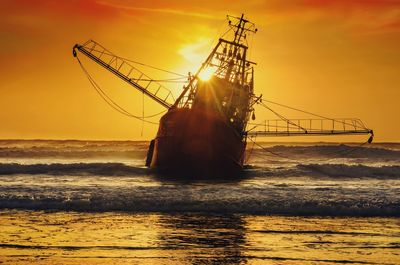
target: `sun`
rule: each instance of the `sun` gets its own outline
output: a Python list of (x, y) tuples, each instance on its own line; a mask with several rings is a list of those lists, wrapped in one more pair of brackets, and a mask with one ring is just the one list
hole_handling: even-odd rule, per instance
[(205, 69), (204, 69), (200, 72), (198, 76), (202, 81), (206, 81), (210, 80), (213, 75), (214, 75), (215, 71), (216, 70), (210, 67), (209, 67)]

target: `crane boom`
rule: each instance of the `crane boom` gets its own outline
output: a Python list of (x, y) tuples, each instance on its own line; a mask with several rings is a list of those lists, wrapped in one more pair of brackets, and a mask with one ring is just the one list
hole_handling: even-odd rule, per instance
[(73, 48), (73, 53), (74, 57), (77, 57), (77, 50), (115, 75), (151, 98), (169, 110), (175, 101), (172, 92), (168, 89), (154, 80), (150, 78), (131, 64), (128, 60), (115, 55), (98, 43), (92, 40), (90, 40), (82, 45), (76, 44)]
[[(267, 120), (263, 123), (253, 124), (248, 124), (255, 126), (247, 132), (247, 136), (313, 136), (336, 135), (349, 135), (370, 134), (373, 139), (373, 130), (366, 128), (361, 120), (352, 118), (347, 119), (298, 119), (284, 120), (280, 119), (272, 120)], [(253, 130), (261, 127), (264, 130)]]

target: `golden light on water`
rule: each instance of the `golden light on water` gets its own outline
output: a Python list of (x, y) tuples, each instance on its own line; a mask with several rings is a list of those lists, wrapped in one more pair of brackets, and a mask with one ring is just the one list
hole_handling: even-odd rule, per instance
[[(399, 225), (395, 218), (351, 218), (341, 217), (337, 218), (311, 217), (307, 218), (276, 216), (207, 215), (193, 214), (152, 214), (41, 212), (12, 211), (1, 215), (2, 233), (0, 233), (0, 240), (5, 243), (0, 250), (0, 255), (5, 264), (74, 264), (78, 263), (95, 265), (104, 264), (203, 264), (207, 260), (211, 260), (215, 264), (225, 264), (232, 261), (237, 264), (278, 264), (274, 262), (278, 259), (279, 264), (303, 264), (338, 263), (337, 261), (349, 261), (344, 263), (383, 264), (399, 264), (397, 249), (390, 246), (398, 246), (399, 238), (395, 236)], [(371, 246), (378, 246), (372, 251)], [(11, 238), (13, 243), (7, 244)]]

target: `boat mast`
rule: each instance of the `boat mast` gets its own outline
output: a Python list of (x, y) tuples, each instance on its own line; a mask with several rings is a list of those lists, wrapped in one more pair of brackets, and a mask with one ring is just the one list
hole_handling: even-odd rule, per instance
[(195, 96), (197, 81), (200, 79), (199, 76), (203, 71), (212, 70), (214, 76), (224, 79), (233, 84), (237, 84), (243, 88), (246, 87), (251, 95), (253, 91), (252, 76), (253, 71), (252, 66), (256, 63), (246, 60), (248, 47), (247, 44), (247, 35), (251, 33), (256, 33), (257, 31), (255, 24), (245, 19), (243, 13), (240, 18), (228, 15), (227, 18), (231, 33), (231, 40), (225, 39), (223, 35), (217, 44), (198, 70), (191, 78), (189, 84), (185, 86), (183, 91), (174, 103), (173, 107), (190, 107)]

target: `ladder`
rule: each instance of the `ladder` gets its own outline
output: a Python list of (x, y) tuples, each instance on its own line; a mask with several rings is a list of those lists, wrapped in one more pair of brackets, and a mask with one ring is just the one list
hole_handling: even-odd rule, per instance
[(171, 91), (146, 75), (132, 65), (130, 60), (115, 55), (98, 43), (93, 40), (90, 40), (81, 45), (77, 44), (73, 48), (73, 53), (74, 57), (77, 57), (77, 50), (98, 64), (129, 84), (145, 94), (169, 110), (174, 103), (175, 99)]

